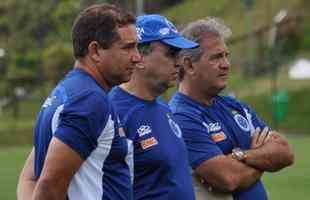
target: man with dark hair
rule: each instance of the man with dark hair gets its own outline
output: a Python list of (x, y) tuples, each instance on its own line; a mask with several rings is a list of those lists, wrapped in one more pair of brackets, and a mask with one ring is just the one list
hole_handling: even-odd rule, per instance
[(180, 36), (175, 26), (164, 17), (159, 15), (147, 15), (143, 16), (139, 16), (136, 23), (139, 41), (138, 47), (143, 59), (137, 66), (130, 81), (114, 88), (109, 94), (109, 98), (113, 101), (116, 109), (120, 116), (121, 122), (129, 138), (133, 141), (134, 151), (134, 200), (194, 200), (194, 195), (191, 178), (186, 149), (180, 129), (175, 122), (167, 104), (158, 99), (159, 95), (163, 94), (167, 89), (175, 84), (177, 77), (176, 57), (179, 50), (183, 48), (195, 48), (197, 44)]
[[(198, 192), (197, 199), (211, 199), (260, 200), (267, 200), (267, 194), (260, 178), (265, 171), (274, 172), (293, 164), (293, 152), (284, 136), (275, 131), (271, 131), (249, 106), (234, 98), (218, 95), (226, 87), (230, 66), (228, 49), (225, 43), (225, 38), (231, 34), (230, 29), (214, 18), (206, 20), (198, 20), (189, 24), (182, 32), (183, 36), (200, 44), (199, 48), (182, 50), (180, 54), (180, 62), (182, 66), (182, 70), (178, 92), (174, 95), (169, 104), (182, 131), (188, 150), (190, 164), (198, 178), (205, 188), (205, 193), (200, 196), (202, 191)], [(197, 182), (198, 189), (204, 188)]]
[(137, 41), (134, 17), (126, 12), (112, 5), (106, 4), (100, 4), (91, 6), (82, 11), (74, 22), (72, 33), (73, 44), (76, 61), (74, 68), (54, 89), (44, 103), (38, 116), (34, 133), (34, 147), (20, 175), (17, 194), (18, 199), (51, 200), (58, 200), (71, 199), (78, 200), (93, 199), (128, 200), (132, 199), (132, 186), (130, 170), (132, 163), (132, 150), (124, 133), (118, 123), (118, 119), (107, 97), (107, 92), (115, 85), (129, 80), (135, 66), (140, 60), (140, 55), (137, 49)]

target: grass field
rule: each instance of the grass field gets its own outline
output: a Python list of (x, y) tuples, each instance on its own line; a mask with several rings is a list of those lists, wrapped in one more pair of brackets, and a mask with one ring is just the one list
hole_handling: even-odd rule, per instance
[[(310, 195), (310, 169), (309, 171), (310, 161), (307, 154), (310, 150), (310, 135), (289, 135), (288, 137), (290, 142), (293, 146), (295, 153), (295, 165), (278, 173), (272, 174), (266, 173), (264, 176), (264, 181), (271, 200), (291, 200), (289, 199), (304, 200), (309, 199)], [(31, 147), (29, 146), (23, 146), (19, 147), (4, 147), (0, 148), (0, 158), (1, 162), (0, 179), (0, 200), (12, 200), (16, 199), (15, 194), (18, 175), (21, 169), (25, 159)]]

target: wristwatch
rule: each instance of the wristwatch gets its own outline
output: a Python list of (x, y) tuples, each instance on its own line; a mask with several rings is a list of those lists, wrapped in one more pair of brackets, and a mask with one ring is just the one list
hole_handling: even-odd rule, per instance
[(245, 150), (244, 152), (241, 148), (237, 147), (239, 148), (236, 148), (232, 149), (232, 157), (237, 160), (242, 162), (243, 161), (245, 160), (246, 156)]

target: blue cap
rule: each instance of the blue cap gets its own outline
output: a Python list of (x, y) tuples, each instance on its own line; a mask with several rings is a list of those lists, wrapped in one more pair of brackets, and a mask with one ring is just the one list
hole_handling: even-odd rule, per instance
[(164, 17), (160, 15), (152, 14), (154, 15), (145, 15), (137, 17), (136, 26), (139, 43), (143, 43), (155, 41), (160, 41), (170, 46), (183, 49), (193, 48), (198, 47), (198, 44), (181, 36), (174, 25)]

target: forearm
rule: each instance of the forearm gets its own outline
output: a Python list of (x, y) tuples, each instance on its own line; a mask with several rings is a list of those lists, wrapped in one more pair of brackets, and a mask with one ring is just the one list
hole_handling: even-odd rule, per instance
[(22, 184), (21, 182), (18, 184), (17, 191), (17, 200), (31, 200), (32, 198), (33, 193), (35, 186), (36, 183), (35, 180), (24, 180)]
[(256, 169), (246, 165), (243, 163), (232, 158), (231, 155), (226, 156), (219, 156), (215, 158), (205, 162), (209, 164), (197, 168), (196, 171), (199, 175), (203, 177), (207, 184), (207, 185), (211, 186), (214, 190), (224, 192), (231, 192), (237, 190), (241, 190), (248, 187), (256, 182), (261, 176), (262, 172)]
[(32, 151), (29, 155), (21, 172), (18, 183), (17, 188), (17, 199), (20, 200), (28, 200), (32, 199), (32, 196), (36, 183), (34, 172), (34, 150), (32, 150)]
[(65, 200), (66, 198), (66, 191), (61, 189), (60, 187), (57, 187), (57, 184), (51, 184), (49, 181), (41, 180), (37, 185), (34, 191), (33, 198), (32, 200), (43, 200), (41, 199), (48, 200)]
[[(261, 177), (263, 173), (263, 172), (255, 168), (248, 166), (243, 163), (239, 162), (237, 166), (237, 164), (230, 169), (232, 170), (231, 172), (235, 177), (237, 184), (236, 183), (237, 187), (236, 190), (242, 190), (247, 188), (257, 182)], [(232, 159), (231, 155), (228, 156)]]
[(272, 172), (277, 171), (283, 168), (292, 164), (294, 159), (294, 158), (291, 147), (289, 146), (287, 142), (271, 141), (264, 145), (259, 148), (250, 150), (246, 152), (247, 158), (246, 156), (245, 163), (248, 165), (263, 171), (267, 171)]

